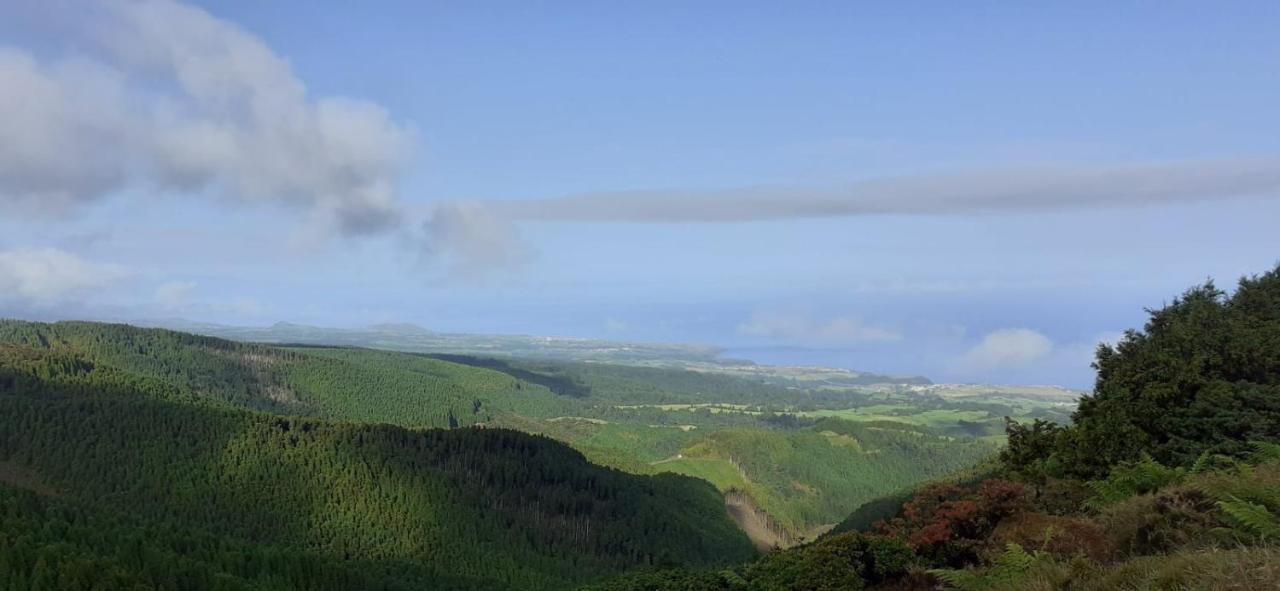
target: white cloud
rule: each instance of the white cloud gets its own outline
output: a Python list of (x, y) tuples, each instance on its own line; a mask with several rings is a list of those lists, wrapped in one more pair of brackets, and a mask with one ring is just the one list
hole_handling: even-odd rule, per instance
[(334, 97), (311, 97), (286, 60), (248, 32), (201, 9), (167, 0), (104, 2), (66, 17), (78, 33), (67, 45), (96, 47), (98, 59), (70, 57), (41, 60), (22, 50), (0, 47), (0, 188), (0, 204), (42, 214), (60, 215), (80, 204), (131, 187), (155, 189), (171, 195), (216, 195), (233, 200), (277, 202), (299, 206), (326, 225), (351, 235), (382, 231), (400, 224), (401, 214), (395, 193), (402, 162), (412, 142), (412, 132), (392, 122), (383, 107), (364, 101)]
[(196, 288), (198, 284), (188, 281), (173, 281), (161, 285), (156, 289), (154, 298), (157, 304), (166, 309), (171, 310), (181, 309), (189, 304), (191, 295)]
[(511, 222), (502, 217), (490, 215), (483, 207), (473, 204), (446, 204), (435, 208), (433, 215), (423, 225), (426, 254), (445, 260), (451, 276), (457, 278), (478, 279), (495, 270), (514, 268), (528, 261), (531, 256), (529, 248), (520, 237), (518, 230)]
[(604, 322), (604, 331), (611, 333), (623, 333), (628, 331), (629, 325), (624, 321), (614, 318), (607, 318)]
[(191, 314), (198, 317), (206, 314), (229, 315), (244, 317), (260, 317), (269, 310), (256, 300), (246, 297), (202, 298), (195, 297), (198, 284), (191, 281), (169, 281), (157, 287), (154, 294), (154, 303), (161, 310), (171, 313)]
[(1000, 329), (987, 334), (979, 343), (968, 351), (959, 359), (958, 366), (961, 371), (979, 372), (1023, 366), (1043, 360), (1051, 354), (1054, 349), (1054, 344), (1048, 337), (1034, 330), (1023, 328), (1015, 329)]
[(862, 320), (854, 317), (844, 316), (818, 320), (805, 313), (756, 311), (749, 319), (738, 326), (738, 334), (795, 344), (822, 346), (844, 345), (862, 342), (890, 342), (903, 340), (901, 333), (893, 329), (865, 324)]
[(118, 265), (90, 262), (65, 251), (49, 248), (0, 251), (0, 302), (17, 303), (40, 307), (62, 302), (108, 286), (128, 276), (129, 271)]

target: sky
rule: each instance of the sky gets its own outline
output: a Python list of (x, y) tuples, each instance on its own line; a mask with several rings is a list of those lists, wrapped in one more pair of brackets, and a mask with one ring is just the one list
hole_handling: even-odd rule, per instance
[(1188, 287), (1212, 278), (1225, 287), (1280, 260), (1280, 5), (1274, 2), (872, 3), (826, 2), (211, 2), (54, 0), (47, 3), (0, 3), (0, 316), (37, 319), (192, 320), (250, 326), (283, 321), (340, 327), (409, 321), (439, 331), (552, 335), (719, 345), (732, 357), (928, 376), (938, 381), (1092, 385), (1091, 353)]

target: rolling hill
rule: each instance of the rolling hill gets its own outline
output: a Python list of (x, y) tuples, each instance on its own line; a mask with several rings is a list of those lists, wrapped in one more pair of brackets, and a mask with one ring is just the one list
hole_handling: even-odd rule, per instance
[[(289, 366), (333, 368), (334, 359), (168, 332), (85, 324), (46, 325), (5, 322), (0, 333), (0, 478), (4, 482), (0, 570), (13, 580), (36, 581), (78, 572), (107, 571), (123, 588), (135, 582), (151, 588), (430, 588), (560, 589), (604, 575), (654, 563), (723, 564), (754, 552), (726, 515), (720, 493), (703, 481), (675, 475), (635, 476), (590, 464), (576, 451), (546, 438), (500, 429), (422, 429), (282, 415), (282, 408), (330, 414), (315, 386), (295, 386)], [(508, 378), (446, 363), (442, 369), (476, 380), (464, 388), (451, 376), (447, 386), (428, 390), (419, 401), (425, 407), (462, 400), (508, 401), (517, 395), (484, 380)], [(409, 415), (425, 423), (449, 421), (438, 409)], [(391, 371), (388, 384), (419, 379)]]
[(163, 390), (165, 400), (186, 400), (220, 412), (247, 411), (337, 423), (384, 424), (410, 429), (479, 427), (508, 429), (545, 436), (569, 445), (594, 463), (638, 475), (681, 474), (712, 482), (746, 529), (743, 506), (755, 523), (764, 523), (777, 544), (788, 545), (815, 535), (867, 501), (976, 462), (996, 452), (1004, 416), (1037, 417), (1063, 413), (1058, 407), (1004, 392), (991, 400), (978, 396), (951, 398), (908, 385), (887, 389), (821, 387), (807, 390), (754, 376), (608, 363), (481, 357), (475, 355), (407, 353), (348, 347), (241, 343), (165, 330), (82, 322), (40, 323), (0, 321), (0, 341), (17, 350), (59, 355), (138, 382), (143, 391)]

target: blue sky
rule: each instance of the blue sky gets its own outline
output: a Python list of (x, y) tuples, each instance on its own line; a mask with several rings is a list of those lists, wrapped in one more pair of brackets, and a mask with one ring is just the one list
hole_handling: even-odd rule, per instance
[(208, 3), (61, 1), (46, 9), (0, 7), (0, 106), (9, 114), (0, 132), (0, 315), (40, 318), (186, 318), (244, 325), (287, 320), (340, 327), (401, 320), (449, 331), (552, 334), (717, 344), (761, 361), (828, 364), (876, 371), (926, 374), (938, 380), (1090, 384), (1089, 355), (1095, 343), (1143, 321), (1142, 311), (1211, 276), (1226, 284), (1280, 260), (1280, 118), (1280, 7), (1274, 3), (1062, 3), (1058, 6), (963, 3), (556, 2)]

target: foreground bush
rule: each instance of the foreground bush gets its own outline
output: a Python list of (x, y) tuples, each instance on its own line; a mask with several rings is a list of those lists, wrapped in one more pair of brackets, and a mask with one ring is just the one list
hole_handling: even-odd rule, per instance
[(1189, 466), (1206, 453), (1240, 457), (1251, 452), (1249, 442), (1280, 440), (1280, 266), (1262, 275), (1241, 280), (1235, 293), (1229, 296), (1210, 282), (1189, 290), (1166, 307), (1152, 311), (1143, 331), (1130, 330), (1116, 346), (1099, 345), (1094, 365), (1099, 376), (1093, 393), (1082, 398), (1069, 429), (1043, 425), (1010, 426), (1008, 450), (1002, 456), (1011, 471), (1038, 479), (1056, 473), (1092, 479), (1105, 477), (1115, 465), (1139, 460), (1145, 453), (1165, 466)]
[(770, 554), (740, 569), (715, 572), (695, 572), (675, 570), (637, 574), (587, 588), (591, 591), (844, 591), (856, 590), (903, 577), (914, 564), (916, 556), (907, 545), (898, 540), (856, 533), (843, 533), (803, 546)]

